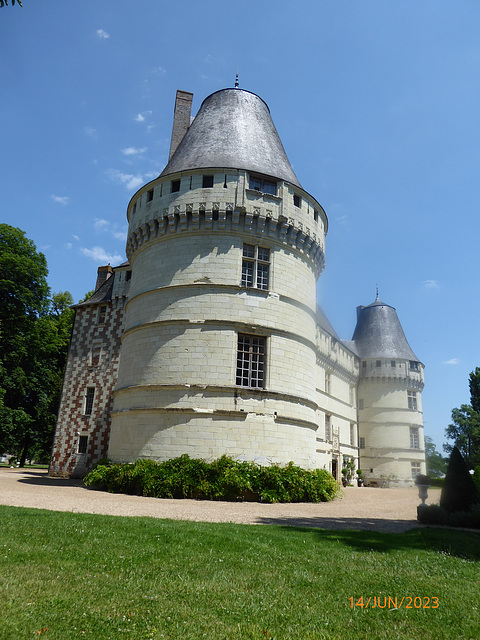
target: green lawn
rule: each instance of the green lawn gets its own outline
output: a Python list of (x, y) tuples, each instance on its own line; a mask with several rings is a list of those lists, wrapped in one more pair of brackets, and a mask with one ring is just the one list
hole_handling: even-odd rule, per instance
[[(94, 640), (130, 638), (135, 640), (169, 638), (196, 639), (363, 639), (374, 640), (400, 638), (428, 640), (480, 638), (480, 609), (479, 586), (480, 533), (435, 529), (415, 530), (405, 534), (330, 531), (288, 527), (195, 523), (53, 512), (0, 506), (0, 638), (7, 640), (88, 638)], [(386, 608), (373, 607), (375, 595)], [(362, 595), (366, 607), (354, 606)]]

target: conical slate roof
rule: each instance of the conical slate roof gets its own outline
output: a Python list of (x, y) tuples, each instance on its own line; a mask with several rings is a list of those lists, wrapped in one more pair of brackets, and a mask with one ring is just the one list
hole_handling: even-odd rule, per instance
[(396, 358), (414, 361), (419, 361), (417, 357), (413, 352), (408, 343), (394, 307), (386, 304), (377, 298), (373, 303), (367, 306), (357, 307), (357, 324), (352, 338), (355, 343), (360, 359), (377, 358)]
[(160, 175), (164, 176), (178, 172), (201, 168), (221, 168), (244, 169), (287, 181), (297, 186), (301, 186), (291, 166), (270, 115), (269, 108), (260, 97), (250, 92), (236, 88), (219, 90), (207, 97), (203, 102), (194, 120), (164, 170)]

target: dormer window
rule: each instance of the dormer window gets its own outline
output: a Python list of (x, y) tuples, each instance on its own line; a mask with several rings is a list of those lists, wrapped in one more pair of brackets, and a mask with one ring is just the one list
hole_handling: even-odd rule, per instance
[(255, 176), (250, 176), (249, 181), (249, 189), (253, 190), (271, 195), (276, 195), (277, 191), (277, 185), (276, 181)]
[(295, 207), (300, 208), (301, 208), (302, 201), (301, 196), (297, 195), (298, 194), (293, 194), (293, 202)]

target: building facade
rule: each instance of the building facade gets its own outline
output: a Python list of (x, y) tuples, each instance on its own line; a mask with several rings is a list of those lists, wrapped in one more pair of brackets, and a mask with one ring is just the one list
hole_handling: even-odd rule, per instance
[(408, 484), (417, 473), (425, 473), (421, 400), (424, 367), (409, 347), (394, 309), (378, 300), (361, 310), (352, 341), (341, 341), (316, 302), (316, 282), (324, 267), (327, 217), (320, 203), (303, 189), (291, 167), (265, 102), (255, 94), (236, 88), (219, 91), (206, 98), (191, 122), (192, 93), (177, 91), (169, 162), (159, 177), (141, 188), (128, 203), (127, 262), (115, 268), (100, 267), (95, 294), (77, 308), (50, 470), (52, 474), (81, 475), (104, 456), (119, 462), (144, 458), (163, 460), (185, 454), (212, 460), (224, 454), (265, 464), (294, 462), (306, 468), (327, 468), (340, 480), (344, 460), (352, 458), (372, 485), (394, 480)]

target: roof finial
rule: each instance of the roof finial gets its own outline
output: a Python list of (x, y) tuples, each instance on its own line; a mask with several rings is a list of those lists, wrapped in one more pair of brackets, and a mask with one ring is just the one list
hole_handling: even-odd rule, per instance
[(379, 297), (378, 284), (376, 284), (376, 300), (379, 300)]
[(235, 88), (238, 88), (239, 87), (238, 74), (238, 70), (236, 74), (235, 84)]

